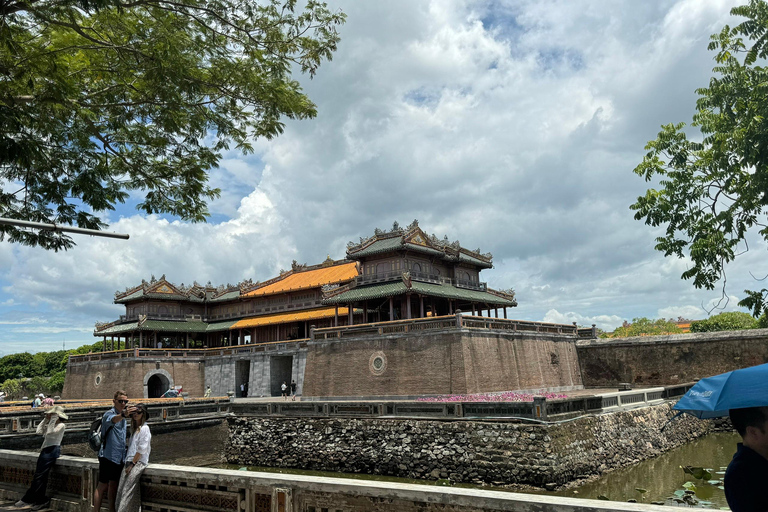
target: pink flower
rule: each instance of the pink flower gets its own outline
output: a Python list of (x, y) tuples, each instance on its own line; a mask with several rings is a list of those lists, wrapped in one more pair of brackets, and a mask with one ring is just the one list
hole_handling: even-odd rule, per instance
[(542, 391), (538, 393), (534, 394), (506, 391), (506, 392), (489, 393), (458, 395), (443, 395), (436, 397), (428, 397), (418, 398), (417, 401), (428, 402), (532, 402), (535, 396), (542, 396), (549, 400), (567, 398), (567, 395), (563, 394)]

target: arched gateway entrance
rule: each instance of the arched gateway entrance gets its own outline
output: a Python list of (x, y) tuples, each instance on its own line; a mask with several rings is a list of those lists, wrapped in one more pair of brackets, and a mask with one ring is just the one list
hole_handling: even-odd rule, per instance
[(173, 379), (170, 373), (165, 370), (157, 369), (148, 372), (144, 378), (144, 398), (157, 398), (162, 396), (169, 388), (173, 386)]

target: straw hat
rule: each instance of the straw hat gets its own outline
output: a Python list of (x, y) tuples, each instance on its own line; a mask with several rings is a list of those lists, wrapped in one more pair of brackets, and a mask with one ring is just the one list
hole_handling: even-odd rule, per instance
[(61, 418), (67, 420), (68, 416), (65, 411), (63, 407), (59, 405), (56, 405), (45, 411), (44, 414), (56, 415)]

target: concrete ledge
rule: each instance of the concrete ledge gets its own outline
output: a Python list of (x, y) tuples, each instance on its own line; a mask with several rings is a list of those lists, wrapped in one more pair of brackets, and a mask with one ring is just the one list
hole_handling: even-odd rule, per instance
[[(142, 487), (153, 495), (143, 499), (145, 505), (161, 504), (166, 509), (194, 511), (204, 509), (189, 502), (190, 498), (206, 496), (223, 500), (222, 510), (253, 510), (256, 502), (274, 511), (278, 502), (285, 502), (285, 512), (327, 509), (332, 502), (338, 510), (394, 512), (439, 511), (449, 507), (452, 511), (579, 512), (668, 512), (668, 507), (650, 505), (545, 496), (493, 491), (347, 479), (199, 468), (157, 464), (150, 464), (142, 477)], [(58, 482), (68, 478), (69, 492), (53, 489), (53, 503), (57, 510), (89, 510), (93, 487), (98, 469), (98, 460), (61, 456), (53, 470)], [(0, 467), (11, 469), (0, 473), (0, 496), (9, 499), (18, 499), (27, 485), (21, 481), (20, 475), (30, 475), (34, 471), (37, 455), (0, 449)], [(80, 496), (72, 492), (78, 483), (81, 491)]]

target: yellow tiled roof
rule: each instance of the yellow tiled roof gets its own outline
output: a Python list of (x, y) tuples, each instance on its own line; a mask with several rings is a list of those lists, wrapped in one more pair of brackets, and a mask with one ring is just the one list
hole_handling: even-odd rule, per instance
[[(260, 316), (248, 318), (239, 321), (232, 325), (230, 329), (250, 328), (284, 323), (313, 320), (317, 319), (335, 317), (335, 307), (327, 307), (316, 309)], [(348, 314), (348, 308), (340, 306), (338, 312), (339, 316), (343, 316)]]
[(300, 290), (320, 287), (326, 284), (343, 283), (349, 281), (358, 275), (356, 265), (356, 263), (352, 262), (311, 270), (292, 273), (286, 277), (265, 285), (243, 295), (242, 297), (254, 297)]

